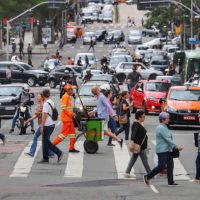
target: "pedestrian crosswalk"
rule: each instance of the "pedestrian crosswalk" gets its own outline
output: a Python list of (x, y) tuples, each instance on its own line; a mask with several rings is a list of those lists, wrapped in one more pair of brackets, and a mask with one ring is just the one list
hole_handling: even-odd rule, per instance
[[(87, 176), (104, 177), (109, 176), (114, 179), (131, 179), (124, 176), (126, 168), (128, 164), (131, 155), (128, 149), (127, 144), (124, 144), (122, 150), (117, 142), (112, 142), (116, 145), (112, 147), (107, 147), (104, 142), (99, 143), (100, 147), (99, 151), (95, 154), (91, 155), (84, 152), (83, 145), (84, 141), (78, 141), (76, 144), (76, 148), (80, 150), (80, 153), (74, 154), (70, 153), (66, 153), (60, 164), (56, 164), (57, 156), (52, 162), (50, 159), (50, 163), (45, 165), (40, 164), (36, 163), (41, 159), (42, 155), (41, 141), (38, 141), (37, 150), (36, 148), (35, 156), (33, 157), (26, 156), (24, 153), (29, 151), (32, 142), (30, 142), (23, 148), (18, 156), (19, 156), (13, 163), (12, 169), (9, 175), (10, 178), (26, 178), (36, 174), (41, 175), (46, 175), (46, 173), (42, 174), (43, 171), (49, 171), (49, 175), (59, 175), (60, 177), (68, 179), (69, 178), (87, 178)], [(188, 174), (183, 165), (179, 159), (174, 159), (174, 180), (190, 180)], [(146, 173), (143, 168), (138, 170), (138, 161), (134, 164), (134, 169), (132, 169), (131, 174), (137, 178), (135, 179), (141, 179), (142, 174)], [(61, 146), (62, 151), (64, 145), (66, 150), (66, 143), (63, 142)], [(149, 160), (152, 160), (153, 154), (149, 155)], [(154, 139), (151, 143), (155, 144)], [(61, 173), (57, 173), (58, 169)], [(0, 170), (1, 168), (1, 162), (0, 164)], [(151, 167), (153, 168), (155, 164)], [(6, 160), (3, 161), (6, 162)]]

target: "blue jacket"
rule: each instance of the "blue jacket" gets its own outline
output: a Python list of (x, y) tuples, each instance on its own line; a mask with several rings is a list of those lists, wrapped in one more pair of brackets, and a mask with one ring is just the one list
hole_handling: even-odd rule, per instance
[(98, 116), (98, 118), (101, 118), (108, 122), (109, 120), (109, 116), (108, 109), (110, 112), (112, 117), (116, 115), (115, 111), (113, 110), (106, 97), (102, 94), (100, 94), (97, 99), (97, 108), (92, 111), (95, 112), (96, 112)]
[(171, 133), (166, 125), (161, 123), (161, 124), (158, 125), (156, 129), (156, 153), (158, 153), (171, 152), (173, 148), (175, 148), (177, 145), (174, 143), (173, 138)]

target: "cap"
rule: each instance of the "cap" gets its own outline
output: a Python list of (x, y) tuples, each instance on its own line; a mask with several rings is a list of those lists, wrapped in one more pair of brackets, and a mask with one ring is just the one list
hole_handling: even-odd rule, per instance
[(76, 89), (76, 86), (70, 84), (66, 84), (64, 87), (65, 92), (67, 89)]
[(169, 118), (169, 114), (166, 112), (161, 112), (159, 115), (159, 121), (161, 122), (165, 119)]

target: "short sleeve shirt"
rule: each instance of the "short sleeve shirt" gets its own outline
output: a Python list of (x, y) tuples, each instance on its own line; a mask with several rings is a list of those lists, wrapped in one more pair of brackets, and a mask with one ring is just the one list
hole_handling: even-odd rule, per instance
[(48, 100), (44, 103), (42, 112), (47, 113), (47, 118), (45, 123), (44, 126), (50, 126), (54, 124), (55, 124), (54, 121), (53, 122), (51, 115), (52, 117), (52, 109), (48, 103), (49, 103), (53, 106), (51, 107), (55, 107), (55, 106), (54, 102), (50, 99)]

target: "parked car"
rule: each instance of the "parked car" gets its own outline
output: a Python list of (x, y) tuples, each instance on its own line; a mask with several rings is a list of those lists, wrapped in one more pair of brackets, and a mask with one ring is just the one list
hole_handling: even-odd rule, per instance
[(148, 80), (152, 80), (156, 79), (156, 76), (162, 75), (164, 74), (160, 71), (149, 68), (145, 66), (141, 63), (137, 62), (122, 62), (118, 64), (115, 69), (115, 73), (117, 74), (122, 73), (120, 74), (124, 73), (126, 76), (133, 71), (133, 69), (132, 71), (134, 65), (137, 65), (138, 66), (137, 71), (141, 74), (142, 78)]
[(51, 88), (55, 88), (56, 86), (60, 84), (60, 80), (61, 80), (64, 74), (64, 71), (67, 70), (69, 71), (69, 73), (73, 74), (74, 78), (74, 84), (76, 84), (76, 77), (80, 75), (82, 71), (83, 68), (78, 66), (74, 66), (62, 65), (63, 66), (58, 66), (52, 70), (49, 74), (49, 85)]
[(149, 29), (143, 29), (142, 31), (142, 35), (144, 36), (148, 36), (146, 35), (151, 36), (158, 36), (160, 32), (160, 30), (153, 26), (154, 27), (147, 28)]
[(161, 104), (160, 99), (166, 97), (170, 87), (171, 87), (171, 83), (167, 82), (168, 81), (152, 80), (148, 80), (150, 81), (145, 80), (141, 80), (133, 87), (130, 93), (130, 99), (133, 103), (133, 109), (143, 109), (145, 112), (145, 114), (148, 114), (148, 112), (161, 112), (161, 108), (162, 102)]
[(91, 37), (94, 43), (95, 45), (96, 43), (96, 38), (95, 33), (90, 31), (91, 32), (85, 32), (83, 36), (83, 45), (90, 44), (91, 40)]
[(178, 124), (181, 125), (181, 124), (186, 126), (191, 125), (200, 125), (199, 122), (199, 118), (198, 116), (200, 112), (200, 87), (196, 87), (192, 86), (188, 87), (189, 86), (174, 86), (172, 87), (171, 87), (166, 98), (161, 99), (162, 103), (163, 101), (162, 107), (162, 111), (165, 111), (169, 113), (170, 117), (170, 125)]
[[(16, 110), (16, 106), (19, 104), (20, 100), (19, 98), (23, 88), (25, 84), (17, 83), (13, 84), (10, 84), (0, 85), (0, 128), (1, 126), (1, 120), (4, 119), (12, 119), (14, 115)], [(34, 94), (31, 94), (31, 97), (34, 97)]]
[(44, 86), (48, 81), (48, 73), (42, 70), (33, 69), (33, 67), (25, 63), (21, 62), (2, 61), (0, 61), (0, 83), (5, 84), (6, 82), (6, 72), (7, 66), (9, 66), (11, 67), (12, 75), (12, 82), (15, 83), (26, 83), (31, 87), (35, 86), (37, 84), (41, 85), (39, 86)]
[(132, 30), (129, 32), (128, 39), (128, 44), (142, 44), (142, 34), (140, 30)]

